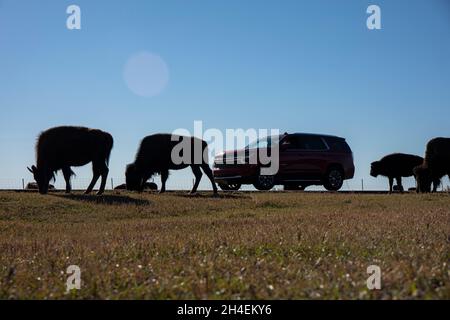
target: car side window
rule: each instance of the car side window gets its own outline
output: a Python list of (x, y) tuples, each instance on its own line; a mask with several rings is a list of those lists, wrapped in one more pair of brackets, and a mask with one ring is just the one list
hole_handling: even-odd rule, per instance
[(293, 150), (300, 149), (300, 145), (299, 144), (300, 142), (296, 136), (289, 136), (282, 142), (282, 146), (283, 146), (285, 150)]
[(315, 136), (300, 136), (302, 137), (298, 137), (298, 143), (297, 141), (298, 149), (315, 151), (326, 150), (327, 148), (326, 144), (324, 142), (321, 137)]
[(290, 136), (281, 143), (285, 150), (306, 150), (317, 151), (326, 150), (327, 146), (324, 142), (321, 137), (311, 136)]

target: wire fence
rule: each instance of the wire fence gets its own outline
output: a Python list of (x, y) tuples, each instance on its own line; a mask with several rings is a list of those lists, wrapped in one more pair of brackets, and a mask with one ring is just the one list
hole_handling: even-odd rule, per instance
[[(0, 190), (33, 190), (37, 188), (36, 183), (32, 179), (22, 178), (15, 179), (11, 178), (0, 178)], [(194, 180), (190, 178), (187, 179), (177, 178), (170, 179), (170, 177), (166, 184), (167, 189), (178, 190), (190, 190), (194, 184)], [(76, 176), (71, 179), (71, 185), (73, 190), (86, 190), (91, 181), (92, 177), (82, 177)], [(108, 177), (106, 185), (106, 190), (112, 190), (117, 187), (125, 185), (125, 177)], [(55, 181), (51, 181), (50, 183), (56, 190), (65, 190), (66, 186), (65, 180), (61, 177), (57, 177)], [(203, 177), (199, 186), (199, 190), (212, 190), (209, 180)], [(160, 188), (161, 184), (160, 179), (158, 176), (148, 181), (149, 182), (155, 182)], [(93, 189), (97, 189), (100, 187), (101, 179), (100, 177)]]
[[(341, 189), (343, 191), (362, 191), (387, 190), (388, 186), (388, 181), (378, 181), (371, 179), (354, 179), (345, 181)], [(32, 184), (36, 182), (29, 178), (0, 178), (0, 190), (20, 190), (33, 189)], [(190, 190), (194, 183), (193, 177), (171, 176), (167, 182), (167, 189), (172, 190)], [(80, 177), (78, 176), (71, 179), (72, 190), (85, 190), (91, 182), (91, 177)], [(125, 184), (125, 177), (109, 177), (106, 184), (106, 190), (112, 190), (121, 185)], [(65, 180), (60, 177), (50, 183), (58, 190), (65, 190)], [(211, 190), (211, 184), (207, 178), (203, 177), (199, 186), (199, 190)], [(448, 178), (444, 178), (438, 189), (440, 191), (450, 191), (450, 187)], [(404, 179), (403, 185), (405, 190), (415, 187), (415, 182), (413, 178)], [(160, 188), (161, 184), (159, 176), (157, 176), (148, 182), (155, 182)], [(325, 190), (321, 186), (312, 186), (307, 190)], [(244, 185), (241, 190), (255, 190), (251, 185)], [(274, 191), (283, 190), (283, 186), (275, 186)], [(100, 187), (100, 178), (95, 187), (96, 190)]]
[[(33, 189), (33, 183), (35, 186), (35, 181), (29, 179), (23, 178), (17, 179), (0, 179), (0, 190), (25, 190), (30, 188)], [(75, 178), (71, 180), (72, 188), (76, 190), (79, 189), (86, 189), (91, 182), (91, 178)], [(120, 185), (125, 183), (125, 178), (108, 178), (106, 189), (111, 190)], [(58, 179), (56, 181), (52, 181), (49, 183), (57, 189), (65, 189), (65, 179)], [(100, 185), (100, 178), (96, 185), (97, 189)]]

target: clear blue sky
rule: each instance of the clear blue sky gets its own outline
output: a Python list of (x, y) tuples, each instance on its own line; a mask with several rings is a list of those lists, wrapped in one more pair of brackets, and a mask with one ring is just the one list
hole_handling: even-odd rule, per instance
[[(0, 0), (0, 187), (17, 186), (21, 178), (32, 180), (25, 167), (34, 163), (34, 142), (39, 132), (52, 126), (72, 124), (100, 128), (111, 132), (116, 140), (111, 160), (111, 177), (122, 178), (125, 164), (133, 160), (140, 138), (152, 133), (171, 132), (179, 127), (193, 130), (193, 120), (203, 120), (205, 128), (278, 128), (282, 131), (327, 133), (346, 137), (354, 152), (357, 173), (348, 186), (358, 188), (363, 177), (367, 188), (386, 188), (387, 181), (369, 177), (369, 163), (390, 152), (405, 152), (423, 155), (426, 142), (434, 136), (450, 136), (450, 3), (445, 0), (397, 1), (254, 1), (199, 1), (99, 1), (47, 1)], [(143, 51), (157, 54), (167, 63), (171, 78), (162, 94), (152, 97), (138, 96), (129, 89), (124, 79), (124, 67), (130, 56)], [(379, 4), (382, 14), (382, 30), (369, 31), (366, 27), (366, 10), (369, 4)], [(82, 30), (66, 29), (66, 8), (71, 4), (80, 5), (82, 13)], [(191, 172), (172, 175), (168, 187), (190, 186)], [(90, 168), (76, 169), (79, 181), (90, 178)]]

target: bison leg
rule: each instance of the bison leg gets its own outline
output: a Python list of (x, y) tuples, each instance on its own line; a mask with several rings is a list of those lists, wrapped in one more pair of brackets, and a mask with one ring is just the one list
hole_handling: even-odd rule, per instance
[(105, 160), (101, 160), (100, 162), (93, 162), (93, 167), (94, 175), (96, 174), (101, 176), (101, 182), (99, 190), (96, 195), (102, 195), (104, 192), (106, 185), (109, 170)]
[(90, 184), (85, 192), (85, 194), (90, 194), (92, 191), (100, 176), (102, 176), (102, 184), (98, 192), (99, 195), (103, 193), (106, 183), (106, 178), (109, 170), (108, 169), (105, 163), (101, 164), (97, 161), (93, 161), (92, 167), (93, 171), (93, 176), (92, 180)]
[(393, 185), (394, 179), (391, 177), (389, 177), (389, 194), (392, 193), (393, 189)]
[(432, 183), (433, 183), (433, 191), (432, 191), (433, 193), (437, 192), (437, 189), (440, 185), (441, 184), (441, 180), (439, 179), (434, 179)]
[(194, 185), (190, 193), (192, 194), (196, 193), (198, 186), (201, 180), (203, 174), (202, 173), (199, 166), (197, 165), (192, 165), (191, 168), (195, 177), (195, 180)]
[(146, 173), (148, 174), (144, 174), (142, 179), (139, 192), (143, 192), (144, 191), (146, 182), (149, 180), (152, 175), (151, 173)]
[(202, 168), (204, 172), (207, 176), (211, 182), (214, 194), (217, 194), (217, 187), (214, 180), (213, 174), (211, 170), (211, 169), (208, 164), (204, 164), (203, 163)]
[(85, 192), (85, 194), (90, 194), (92, 191), (100, 176), (100, 174), (98, 173), (94, 173), (93, 177), (90, 184)]
[(166, 182), (168, 178), (169, 174), (169, 171), (167, 170), (163, 171), (161, 171), (161, 182), (162, 184), (161, 189), (159, 193), (164, 193), (166, 190)]
[(402, 192), (404, 191), (404, 189), (402, 185), (402, 179), (401, 177), (397, 177), (396, 179), (398, 188), (399, 188), (399, 191)]
[(71, 193), (72, 188), (71, 187), (71, 183), (70, 178), (71, 180), (72, 170), (69, 168), (71, 167), (66, 167), (62, 169), (63, 174), (66, 184), (66, 193)]
[(99, 195), (103, 194), (105, 189), (108, 175), (109, 171), (105, 164), (105, 167), (102, 172), (101, 175), (101, 183), (99, 191), (98, 190), (97, 195)]

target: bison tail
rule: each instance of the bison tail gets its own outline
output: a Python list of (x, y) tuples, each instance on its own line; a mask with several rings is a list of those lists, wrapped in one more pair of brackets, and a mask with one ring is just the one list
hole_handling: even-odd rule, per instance
[(108, 166), (109, 166), (110, 157), (112, 148), (113, 148), (114, 142), (114, 141), (112, 136), (108, 134), (107, 141), (106, 157), (105, 161)]
[(108, 153), (105, 160), (106, 165), (109, 166), (110, 158), (110, 152), (108, 152)]
[(204, 164), (208, 164), (209, 166), (209, 150), (207, 142), (203, 141), (202, 142), (202, 163)]

